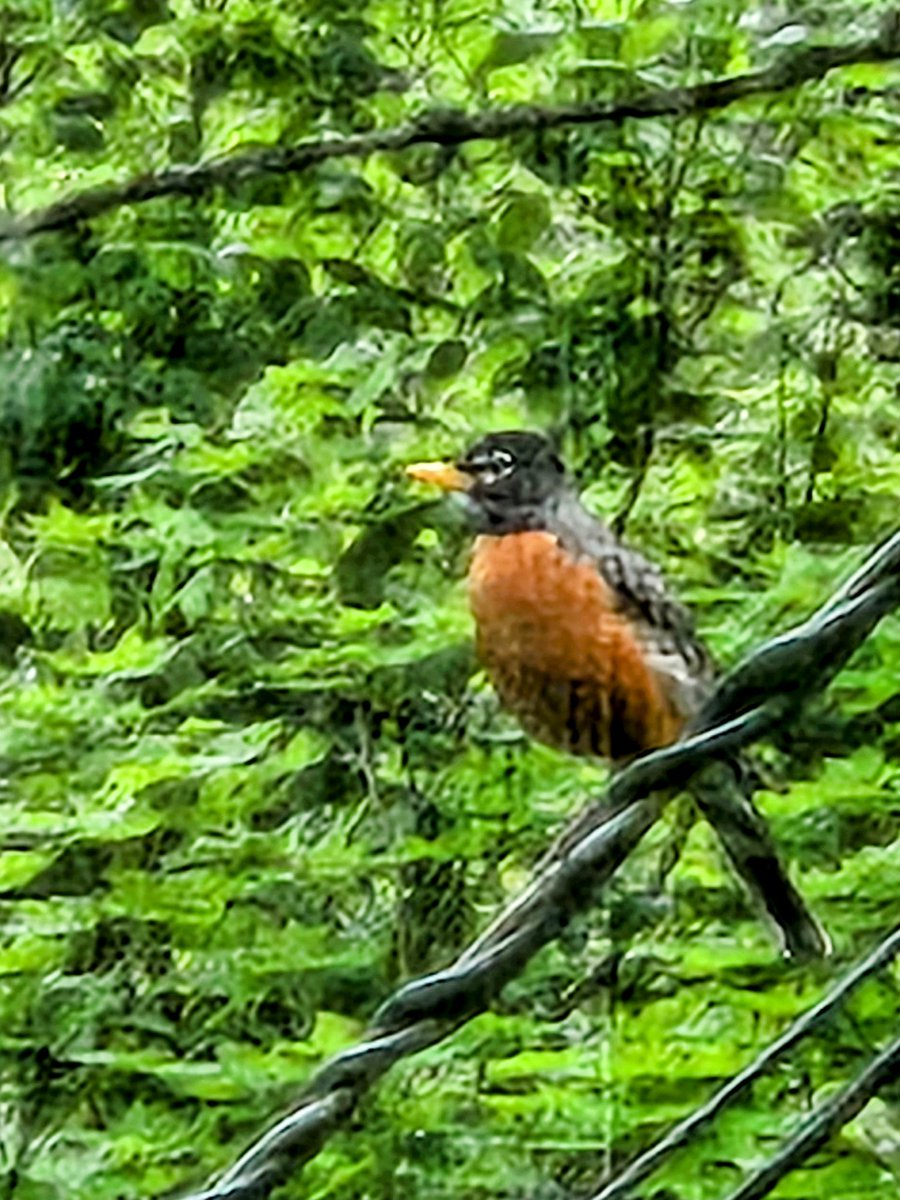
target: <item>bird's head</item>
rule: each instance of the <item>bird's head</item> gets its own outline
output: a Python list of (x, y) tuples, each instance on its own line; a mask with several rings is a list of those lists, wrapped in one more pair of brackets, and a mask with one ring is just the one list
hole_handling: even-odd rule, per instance
[(412, 478), (460, 495), (471, 520), (479, 532), (501, 533), (544, 528), (548, 512), (555, 502), (570, 486), (565, 467), (549, 439), (542, 434), (525, 431), (507, 431), (488, 434), (473, 445), (455, 462), (430, 462), (413, 464), (405, 469)]

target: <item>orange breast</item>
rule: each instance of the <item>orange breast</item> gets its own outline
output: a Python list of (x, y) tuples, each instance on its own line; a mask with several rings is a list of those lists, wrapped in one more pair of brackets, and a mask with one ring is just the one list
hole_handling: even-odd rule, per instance
[(675, 740), (684, 722), (665, 695), (646, 658), (647, 637), (620, 613), (614, 594), (590, 562), (575, 562), (551, 535), (540, 531), (478, 537), (469, 573), (470, 602), (477, 625), (478, 652), (503, 703), (536, 739), (572, 752), (622, 759)]

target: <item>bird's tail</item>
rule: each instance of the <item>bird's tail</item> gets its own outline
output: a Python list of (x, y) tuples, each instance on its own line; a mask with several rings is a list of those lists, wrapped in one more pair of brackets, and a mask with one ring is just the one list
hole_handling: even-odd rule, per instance
[(809, 910), (803, 898), (788, 876), (778, 854), (766, 822), (753, 803), (749, 778), (739, 762), (714, 762), (697, 773), (688, 788), (704, 816), (711, 823), (736, 871), (757, 901), (762, 905), (778, 928), (786, 954), (801, 959), (820, 958), (830, 953), (831, 943), (824, 930)]

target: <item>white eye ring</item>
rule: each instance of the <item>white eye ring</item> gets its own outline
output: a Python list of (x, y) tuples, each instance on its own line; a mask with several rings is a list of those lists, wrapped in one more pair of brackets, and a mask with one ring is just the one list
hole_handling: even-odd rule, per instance
[(515, 465), (515, 457), (507, 451), (499, 448), (493, 451), (491, 455), (491, 465), (497, 470), (498, 474), (505, 474)]

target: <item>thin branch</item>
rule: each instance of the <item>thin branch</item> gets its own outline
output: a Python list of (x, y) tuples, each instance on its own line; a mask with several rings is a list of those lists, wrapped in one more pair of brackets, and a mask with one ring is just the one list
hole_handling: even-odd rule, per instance
[(623, 1200), (673, 1154), (701, 1132), (728, 1106), (741, 1097), (792, 1048), (829, 1019), (851, 991), (855, 990), (864, 980), (884, 967), (900, 952), (900, 928), (883, 941), (848, 973), (816, 1004), (797, 1019), (751, 1063), (731, 1079), (700, 1107), (676, 1125), (656, 1143), (641, 1154), (594, 1196), (592, 1200)]
[[(882, 616), (900, 601), (898, 563), (889, 542), (870, 559), (817, 615), (794, 630), (762, 646), (719, 683), (708, 709), (718, 722), (677, 743), (636, 760), (612, 780), (603, 801), (579, 815), (541, 863), (537, 879), (450, 968), (406, 983), (380, 1008), (360, 1042), (326, 1063), (312, 1078), (294, 1109), (263, 1134), (217, 1182), (191, 1200), (263, 1200), (290, 1174), (316, 1154), (330, 1134), (351, 1115), (360, 1097), (396, 1062), (442, 1040), (477, 1012), (483, 1011), (538, 950), (558, 935), (574, 913), (590, 906), (597, 893), (658, 817), (669, 793), (705, 769), (763, 737), (798, 713), (802, 701), (823, 688)], [(760, 662), (773, 667), (768, 695)], [(735, 715), (728, 699), (744, 710)]]
[(900, 12), (887, 10), (874, 37), (837, 46), (807, 46), (787, 51), (768, 68), (690, 86), (640, 90), (628, 100), (554, 106), (522, 105), (470, 114), (451, 109), (433, 109), (402, 125), (356, 135), (309, 140), (291, 145), (244, 149), (202, 163), (177, 165), (161, 171), (81, 191), (0, 225), (0, 241), (29, 237), (38, 233), (70, 227), (121, 206), (141, 204), (157, 197), (179, 195), (198, 197), (217, 187), (229, 187), (260, 176), (302, 173), (329, 159), (364, 158), (378, 151), (398, 152), (423, 144), (451, 147), (482, 139), (497, 140), (516, 134), (583, 125), (618, 125), (628, 119), (694, 116), (722, 108), (749, 97), (789, 91), (803, 84), (821, 79), (834, 69), (857, 64), (886, 62), (900, 57)]
[(900, 532), (896, 532), (884, 541), (881, 546), (877, 549), (831, 598), (820, 611), (824, 613), (833, 611), (848, 600), (858, 596), (880, 579), (900, 574)]
[(860, 1074), (843, 1089), (814, 1111), (801, 1125), (797, 1131), (765, 1165), (749, 1177), (729, 1196), (727, 1200), (759, 1200), (770, 1192), (788, 1174), (799, 1166), (822, 1146), (839, 1130), (862, 1111), (866, 1105), (886, 1084), (895, 1082), (900, 1071), (900, 1036), (880, 1052)]

